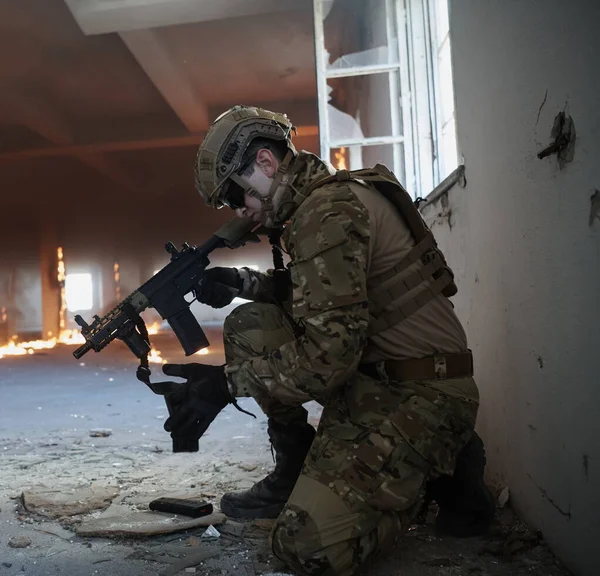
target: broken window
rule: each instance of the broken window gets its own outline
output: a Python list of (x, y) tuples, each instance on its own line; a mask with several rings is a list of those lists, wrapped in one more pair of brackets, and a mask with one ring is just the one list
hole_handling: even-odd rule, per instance
[(319, 97), (321, 154), (338, 168), (359, 169), (381, 162), (389, 166), (416, 197), (426, 195), (447, 175), (456, 168), (457, 160), (447, 0), (314, 0), (318, 90)]

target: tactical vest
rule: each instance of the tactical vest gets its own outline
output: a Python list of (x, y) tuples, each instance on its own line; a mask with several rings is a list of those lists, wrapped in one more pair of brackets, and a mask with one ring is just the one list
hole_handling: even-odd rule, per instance
[[(352, 171), (340, 170), (334, 175), (326, 176), (315, 181), (302, 193), (307, 196), (316, 189), (332, 182), (342, 182), (351, 180), (366, 184), (383, 195), (395, 207), (397, 212), (407, 225), (416, 244), (400, 263), (390, 270), (370, 280), (377, 287), (369, 292), (369, 309), (371, 318), (368, 331), (369, 337), (401, 322), (440, 294), (450, 298), (457, 293), (457, 287), (454, 281), (454, 275), (437, 244), (433, 235), (421, 216), (411, 197), (391, 171), (381, 163), (372, 168)], [(410, 291), (420, 286), (424, 287), (412, 299), (400, 305), (393, 304)], [(423, 265), (409, 275), (405, 275), (406, 269), (418, 261)]]

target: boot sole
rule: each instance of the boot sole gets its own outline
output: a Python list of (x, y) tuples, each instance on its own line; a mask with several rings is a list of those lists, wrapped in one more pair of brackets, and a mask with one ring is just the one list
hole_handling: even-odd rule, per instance
[(242, 519), (274, 519), (278, 518), (285, 504), (274, 504), (253, 509), (241, 508), (232, 503), (227, 502), (226, 500), (222, 499), (220, 503), (220, 509), (222, 513), (231, 518)]

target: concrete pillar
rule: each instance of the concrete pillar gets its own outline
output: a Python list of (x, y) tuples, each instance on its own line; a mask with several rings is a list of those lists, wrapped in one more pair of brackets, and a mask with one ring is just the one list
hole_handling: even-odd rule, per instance
[(0, 346), (5, 345), (16, 332), (16, 314), (15, 291), (15, 283), (16, 269), (12, 265), (11, 268), (7, 273), (6, 285), (3, 302), (0, 306)]
[(40, 260), (41, 292), (42, 324), (42, 338), (58, 336), (60, 329), (61, 305), (61, 287), (64, 292), (64, 281), (60, 283), (58, 279), (58, 266), (59, 262), (58, 253), (59, 243), (56, 228), (50, 223), (45, 223), (41, 229), (39, 254)]
[(10, 332), (9, 331), (8, 316), (7, 311), (7, 307), (3, 306), (4, 307), (0, 307), (0, 346), (6, 345), (8, 341)]
[[(107, 250), (105, 255), (101, 258), (100, 263), (101, 276), (98, 283), (101, 297), (99, 299), (100, 305), (99, 310), (104, 314), (114, 307), (122, 298), (117, 293), (117, 287), (115, 281), (115, 273), (114, 268), (117, 261), (112, 250)], [(119, 275), (120, 273), (120, 262), (119, 264)]]

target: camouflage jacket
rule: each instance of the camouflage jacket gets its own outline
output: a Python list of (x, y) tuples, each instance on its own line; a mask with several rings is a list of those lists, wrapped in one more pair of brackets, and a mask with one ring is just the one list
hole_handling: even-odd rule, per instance
[[(283, 237), (289, 255), (292, 284), (291, 315), (301, 327), (304, 334), (289, 342), (283, 343), (279, 349), (228, 367), (230, 390), (234, 396), (253, 396), (253, 390), (266, 391), (284, 404), (295, 405), (311, 400), (322, 400), (334, 389), (345, 382), (356, 369), (366, 342), (366, 333), (369, 319), (366, 283), (369, 252), (369, 213), (346, 184), (335, 182), (316, 189), (305, 199), (289, 217)], [(314, 155), (303, 152), (296, 161), (290, 183), (301, 195), (311, 182), (329, 173), (327, 165)], [(272, 301), (272, 276), (245, 269), (246, 281), (242, 296), (257, 301)]]

